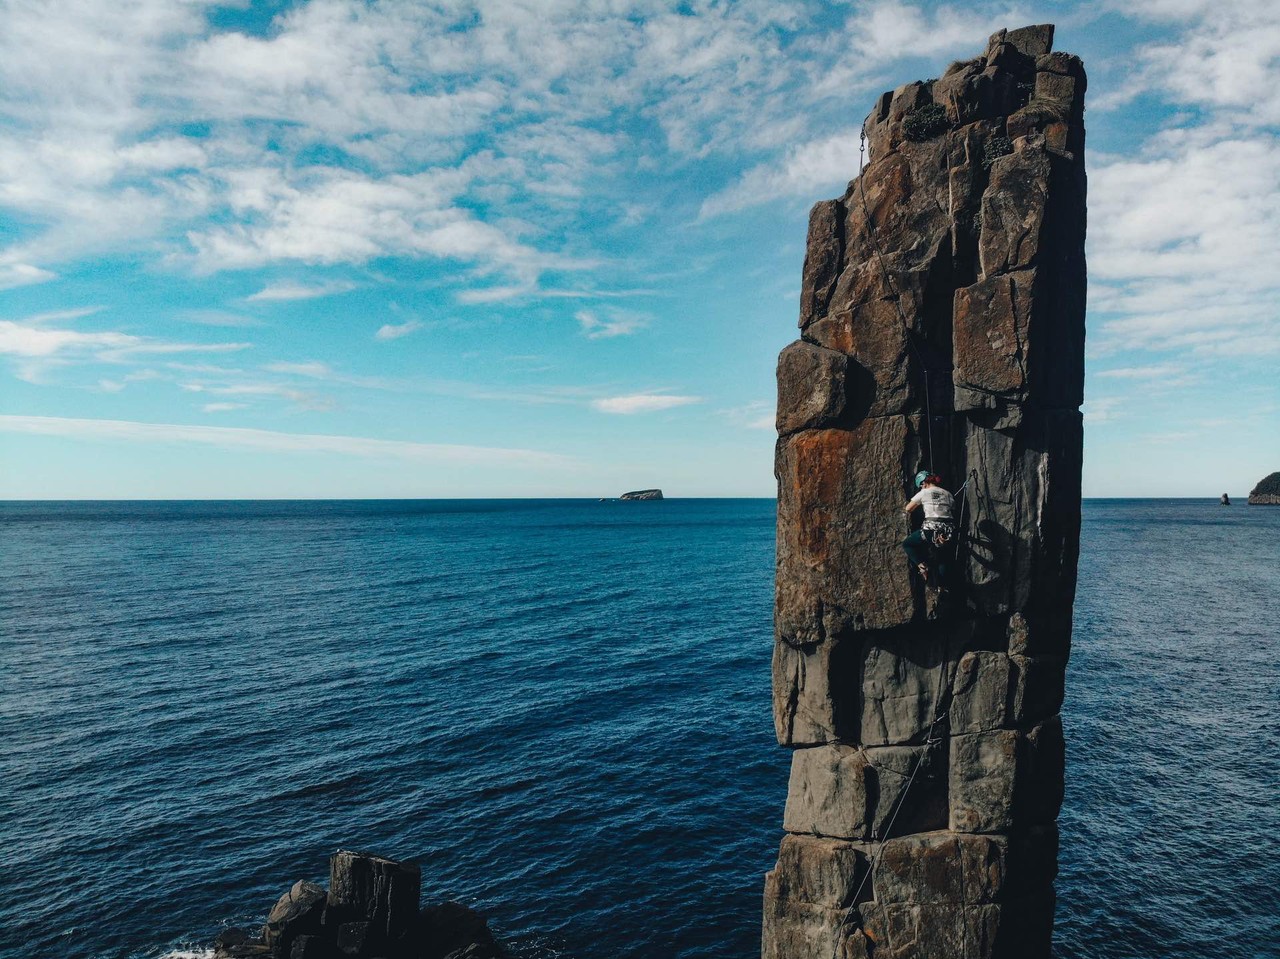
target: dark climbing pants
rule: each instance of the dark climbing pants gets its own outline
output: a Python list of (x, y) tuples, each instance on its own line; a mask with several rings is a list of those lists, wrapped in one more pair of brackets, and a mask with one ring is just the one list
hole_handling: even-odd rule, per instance
[[(913, 567), (922, 564), (934, 566), (933, 560), (931, 536), (923, 529), (913, 531), (901, 544), (908, 557)], [(946, 566), (940, 554), (935, 569), (939, 581), (945, 579)]]

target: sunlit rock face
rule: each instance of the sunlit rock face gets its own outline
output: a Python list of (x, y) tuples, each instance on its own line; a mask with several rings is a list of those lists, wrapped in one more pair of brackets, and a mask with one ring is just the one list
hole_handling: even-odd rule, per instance
[[(813, 207), (802, 279), (799, 340), (783, 350), (778, 363), (778, 517), (773, 690), (777, 739), (794, 750), (778, 863), (765, 880), (763, 954), (770, 959), (1049, 957), (1065, 750), (1060, 718), (1079, 543), (1085, 290), (1084, 69), (1078, 57), (1053, 52), (1051, 24), (996, 33), (981, 56), (881, 96), (865, 123), (866, 166), (842, 197)], [(923, 582), (900, 547), (912, 524), (902, 511), (918, 470), (936, 471), (956, 494), (957, 538), (934, 559), (946, 561), (946, 577)]]

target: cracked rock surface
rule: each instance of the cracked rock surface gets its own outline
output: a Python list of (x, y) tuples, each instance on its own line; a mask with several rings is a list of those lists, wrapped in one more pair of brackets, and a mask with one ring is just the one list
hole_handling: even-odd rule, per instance
[[(864, 125), (868, 161), (842, 197), (814, 205), (802, 278), (798, 340), (782, 352), (778, 365), (778, 513), (773, 682), (776, 735), (794, 753), (779, 857), (765, 884), (763, 955), (769, 959), (1050, 957), (1064, 749), (1060, 718), (1079, 547), (1085, 292), (1084, 68), (1077, 57), (1053, 51), (1051, 24), (996, 32), (980, 57), (952, 64), (938, 79), (906, 85), (879, 97)], [(919, 470), (936, 471), (956, 497), (958, 537), (943, 553), (947, 577), (922, 583), (900, 547), (912, 524), (900, 512)]]

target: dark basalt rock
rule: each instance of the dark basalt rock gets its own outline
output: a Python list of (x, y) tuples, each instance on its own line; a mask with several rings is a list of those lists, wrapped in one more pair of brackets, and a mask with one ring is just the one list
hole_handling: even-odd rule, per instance
[(497, 959), (506, 953), (492, 935), (483, 917), (476, 911), (460, 903), (450, 901), (423, 909), (417, 919), (416, 936), (418, 941), (429, 944), (425, 950), (414, 955), (414, 959)]
[(1280, 505), (1280, 472), (1275, 472), (1262, 479), (1251, 492), (1248, 498), (1248, 505)]
[(641, 501), (660, 500), (664, 498), (661, 489), (647, 489), (645, 490), (633, 491), (627, 492), (621, 495), (620, 499), (626, 501)]
[[(773, 680), (778, 741), (794, 749), (778, 866), (766, 876), (763, 955), (777, 958), (1045, 959), (1050, 955), (1064, 744), (1060, 719), (1079, 546), (1085, 294), (1084, 68), (1075, 56), (1052, 52), (1052, 24), (995, 33), (982, 56), (954, 64), (937, 80), (908, 84), (880, 96), (864, 126), (870, 161), (844, 195), (813, 207), (801, 285), (800, 340), (783, 350), (778, 363), (778, 511)], [(900, 510), (922, 468), (940, 473), (957, 496), (958, 526), (945, 593), (910, 569), (900, 545), (910, 526)]]
[(508, 954), (479, 913), (453, 901), (419, 910), (420, 866), (366, 853), (339, 851), (330, 858), (330, 889), (301, 880), (276, 902), (258, 938), (240, 929), (226, 929), (214, 941), (214, 959), (436, 959), (502, 959)]
[(262, 931), (262, 938), (276, 956), (290, 957), (293, 943), (299, 936), (316, 934), (320, 931), (327, 900), (326, 890), (317, 884), (305, 881), (299, 881), (279, 899), (269, 914)]
[[(326, 924), (345, 923), (353, 924), (347, 935), (350, 941), (395, 942), (410, 929), (417, 914), (421, 888), (421, 871), (417, 864), (399, 862), (365, 853), (339, 851), (331, 857), (329, 886), (326, 909)], [(350, 955), (358, 954), (364, 946), (360, 946)], [(365, 923), (364, 928), (356, 929), (356, 923)]]

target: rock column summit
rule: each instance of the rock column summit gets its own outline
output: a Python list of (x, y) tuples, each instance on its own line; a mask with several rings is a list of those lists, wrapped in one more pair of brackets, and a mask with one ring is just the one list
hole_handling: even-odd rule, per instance
[[(1078, 57), (1053, 52), (1051, 24), (993, 34), (982, 56), (950, 66), (941, 78), (908, 84), (880, 97), (864, 126), (869, 161), (843, 197), (813, 207), (802, 279), (799, 338), (778, 360), (778, 525), (773, 688), (777, 737), (793, 756), (779, 860), (765, 880), (763, 943), (765, 959), (1037, 959), (1050, 956), (1064, 749), (1060, 713), (1069, 645), (1080, 527), (1085, 270), (1084, 70)], [(958, 525), (946, 592), (922, 582), (899, 546), (911, 526), (902, 511), (917, 470), (937, 472), (956, 497)]]

